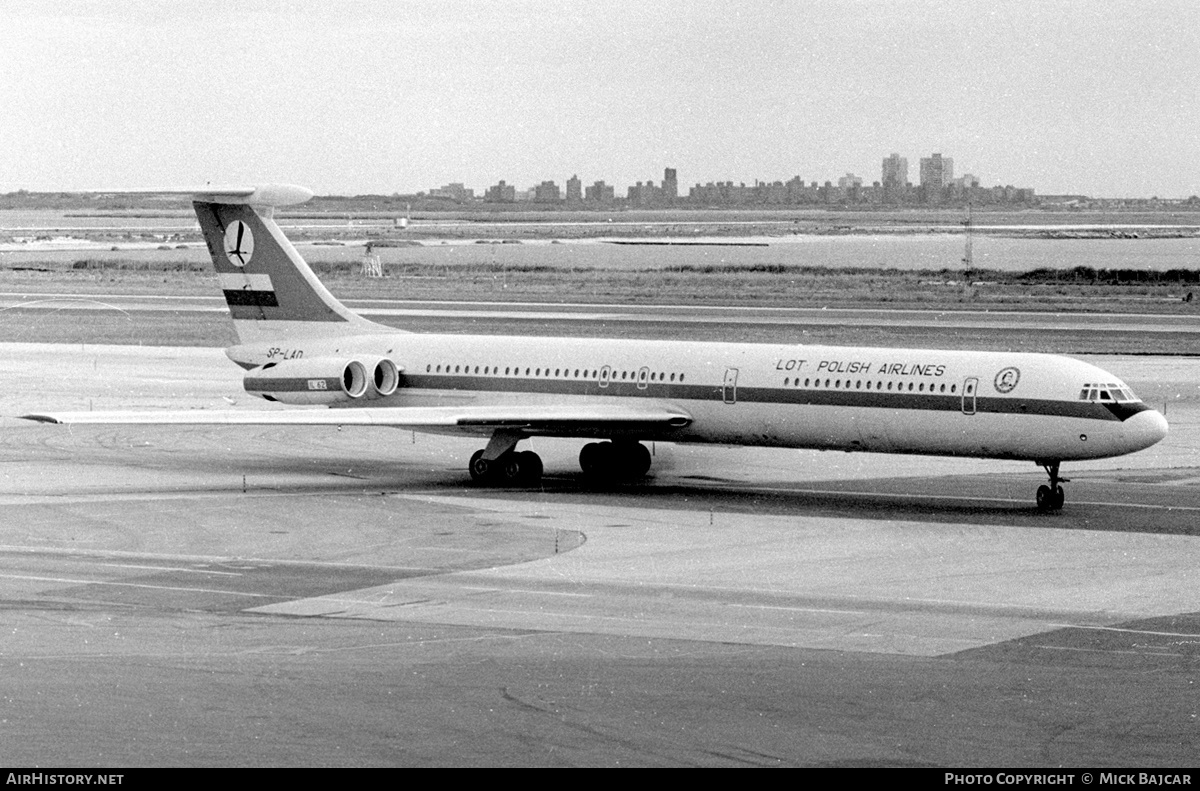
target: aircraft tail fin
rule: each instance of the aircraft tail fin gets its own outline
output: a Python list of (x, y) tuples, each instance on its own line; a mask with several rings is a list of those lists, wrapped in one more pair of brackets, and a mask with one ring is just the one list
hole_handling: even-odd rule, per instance
[(192, 191), (193, 205), (241, 344), (251, 344), (283, 338), (333, 337), (394, 329), (370, 321), (353, 312), (330, 293), (273, 220), (273, 207), (303, 202), (313, 195), (307, 189), (285, 185), (261, 187), (200, 188)]

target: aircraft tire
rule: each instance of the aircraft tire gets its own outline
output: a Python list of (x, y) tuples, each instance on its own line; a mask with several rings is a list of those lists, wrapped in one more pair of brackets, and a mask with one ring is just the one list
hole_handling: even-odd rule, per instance
[(580, 466), (586, 477), (595, 482), (600, 483), (633, 481), (644, 477), (650, 468), (652, 460), (649, 450), (638, 442), (616, 442), (588, 443), (580, 452)]
[(619, 443), (609, 443), (609, 467), (610, 477), (615, 480), (626, 481), (635, 481), (645, 476), (651, 466), (652, 460), (649, 450), (642, 444), (635, 442), (621, 442)]
[(492, 463), (482, 458), (484, 453), (484, 449), (480, 449), (473, 454), (469, 463), (468, 469), (473, 482), (483, 484), (490, 482), (492, 476), (493, 468)]
[(652, 458), (650, 453), (646, 446), (640, 443), (636, 443), (628, 449), (628, 473), (631, 479), (639, 479), (645, 477), (651, 466), (652, 462)]
[(1061, 486), (1057, 486), (1052, 489), (1048, 485), (1043, 485), (1038, 488), (1036, 498), (1037, 506), (1040, 511), (1045, 512), (1057, 511), (1062, 509), (1065, 502), (1065, 494)]
[(506, 486), (516, 486), (524, 482), (525, 464), (521, 454), (510, 452), (497, 459), (497, 478), (499, 483)]
[(525, 451), (517, 454), (521, 469), (521, 482), (527, 485), (535, 486), (539, 484), (544, 470), (543, 462), (538, 455), (531, 451)]
[(598, 472), (603, 460), (602, 457), (604, 455), (601, 443), (591, 442), (585, 445), (581, 450), (579, 458), (580, 467), (584, 474), (590, 476), (595, 476)]
[(1044, 484), (1038, 487), (1036, 495), (1036, 501), (1038, 509), (1043, 512), (1050, 511), (1052, 494), (1050, 488)]

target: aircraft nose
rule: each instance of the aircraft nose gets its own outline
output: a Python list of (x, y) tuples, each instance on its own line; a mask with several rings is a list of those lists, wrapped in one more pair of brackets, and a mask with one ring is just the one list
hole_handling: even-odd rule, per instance
[(1149, 447), (1159, 442), (1167, 436), (1169, 427), (1165, 417), (1157, 411), (1148, 409), (1137, 414), (1125, 421), (1125, 427), (1134, 450), (1139, 450)]

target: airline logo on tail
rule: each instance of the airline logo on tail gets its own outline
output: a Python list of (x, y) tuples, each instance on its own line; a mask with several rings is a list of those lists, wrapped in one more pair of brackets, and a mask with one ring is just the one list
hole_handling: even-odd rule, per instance
[(239, 268), (245, 267), (250, 261), (254, 248), (254, 234), (248, 225), (240, 220), (231, 223), (226, 229), (224, 238), (226, 255), (231, 264)]
[(197, 201), (193, 204), (236, 329), (244, 342), (295, 333), (297, 328), (282, 325), (277, 322), (301, 322), (309, 324), (352, 323), (365, 327), (368, 323), (347, 311), (324, 287), (267, 214), (261, 214), (250, 204)]

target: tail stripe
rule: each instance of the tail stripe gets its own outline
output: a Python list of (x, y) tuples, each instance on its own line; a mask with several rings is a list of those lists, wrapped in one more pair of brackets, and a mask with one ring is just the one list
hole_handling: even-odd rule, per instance
[(240, 272), (236, 273), (219, 273), (218, 278), (228, 305), (234, 318), (258, 318), (260, 314), (235, 310), (241, 307), (279, 307), (279, 302), (269, 275), (263, 274), (247, 274)]
[(236, 310), (237, 308), (248, 307), (260, 308), (269, 307), (278, 307), (279, 303), (275, 293), (271, 291), (237, 290), (225, 289), (224, 294), (232, 315), (234, 319), (244, 318), (249, 319), (257, 318), (259, 314), (252, 311), (248, 312)]

